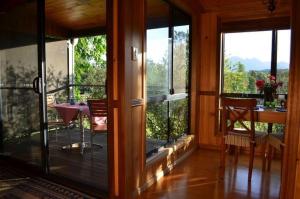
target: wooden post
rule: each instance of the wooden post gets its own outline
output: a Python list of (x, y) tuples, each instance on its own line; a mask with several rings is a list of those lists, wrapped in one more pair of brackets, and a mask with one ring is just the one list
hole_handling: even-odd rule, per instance
[(291, 30), (292, 34), (291, 43), (291, 60), (289, 78), (289, 85), (288, 108), (288, 113), (285, 138), (286, 142), (286, 149), (284, 153), (283, 170), (283, 175), (281, 190), (281, 199), (293, 199), (299, 198), (300, 190), (299, 186), (300, 184), (300, 171), (299, 156), (300, 152), (299, 147), (300, 139), (299, 141), (300, 125), (300, 105), (299, 101), (300, 97), (300, 11), (300, 0), (292, 0)]
[(118, 140), (118, 198), (127, 199), (132, 199), (137, 197), (138, 193), (137, 191), (140, 186), (140, 179), (142, 171), (142, 166), (144, 162), (144, 144), (143, 140), (144, 132), (144, 64), (144, 44), (145, 22), (144, 7), (145, 0), (129, 0), (117, 1), (118, 3), (117, 13), (113, 13), (117, 15), (117, 27), (114, 28), (116, 35), (117, 44), (115, 47), (117, 50), (115, 58), (117, 63), (115, 73), (117, 78), (113, 80), (115, 84), (116, 92), (117, 97), (115, 99), (118, 106), (118, 126), (118, 132), (117, 134)]

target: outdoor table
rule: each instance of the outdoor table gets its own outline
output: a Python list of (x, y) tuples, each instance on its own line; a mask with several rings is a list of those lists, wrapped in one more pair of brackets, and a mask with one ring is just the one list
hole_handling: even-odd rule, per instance
[(79, 118), (80, 134), (80, 143), (74, 143), (70, 145), (64, 146), (63, 149), (79, 148), (80, 147), (82, 155), (84, 151), (84, 148), (88, 147), (88, 146), (84, 139), (85, 138), (84, 134), (83, 121), (83, 116), (87, 116), (88, 118), (90, 117), (90, 113), (89, 108), (86, 104), (83, 104), (81, 105), (77, 103), (73, 105), (72, 105), (68, 103), (64, 103), (60, 104), (54, 104), (53, 106), (61, 117), (63, 121), (66, 126), (69, 126), (70, 122), (71, 122)]

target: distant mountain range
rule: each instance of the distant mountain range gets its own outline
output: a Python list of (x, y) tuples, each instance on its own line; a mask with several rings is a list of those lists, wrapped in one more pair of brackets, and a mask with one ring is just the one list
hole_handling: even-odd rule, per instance
[[(270, 69), (271, 62), (264, 62), (258, 59), (254, 58), (243, 58), (235, 56), (232, 57), (230, 57), (229, 60), (233, 63), (241, 62), (241, 63), (245, 65), (245, 70), (247, 71), (254, 70), (259, 71), (263, 70)], [(279, 62), (277, 66), (278, 69), (288, 69), (289, 65), (289, 63), (285, 62)]]

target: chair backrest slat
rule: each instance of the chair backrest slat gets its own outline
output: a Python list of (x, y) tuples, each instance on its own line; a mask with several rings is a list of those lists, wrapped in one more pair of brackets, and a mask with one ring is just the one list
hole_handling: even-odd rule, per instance
[[(233, 98), (228, 98), (224, 97), (222, 99), (223, 114), (222, 123), (222, 130), (224, 135), (227, 135), (229, 131), (232, 132), (246, 134), (253, 140), (255, 139), (255, 122), (257, 119), (257, 112), (256, 115), (254, 111), (256, 107), (256, 99)], [(242, 129), (235, 130), (235, 124), (238, 123)], [(250, 121), (250, 128), (247, 126), (246, 121)]]
[(91, 99), (87, 100), (91, 116), (92, 117), (107, 117), (108, 108), (107, 105), (107, 99)]

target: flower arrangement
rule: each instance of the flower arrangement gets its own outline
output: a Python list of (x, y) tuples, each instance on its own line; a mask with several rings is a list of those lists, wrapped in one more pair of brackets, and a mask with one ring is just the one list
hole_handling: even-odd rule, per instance
[(283, 83), (284, 82), (279, 81), (279, 82), (276, 81), (276, 77), (272, 75), (269, 75), (268, 78), (268, 82), (265, 82), (265, 80), (257, 80), (256, 82), (256, 86), (258, 90), (261, 94), (264, 93), (265, 101), (265, 102), (267, 101), (272, 102), (274, 100), (274, 96), (278, 87), (282, 87)]

